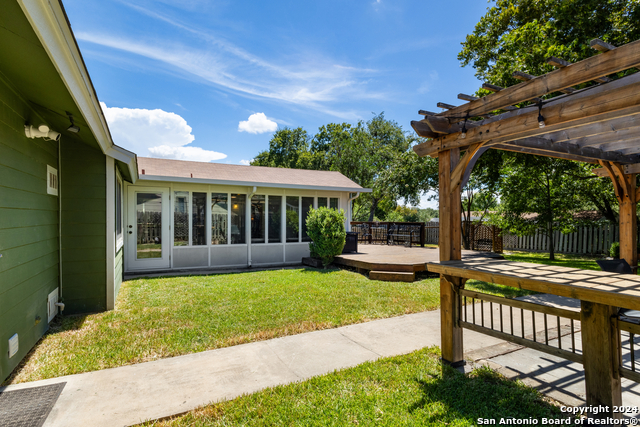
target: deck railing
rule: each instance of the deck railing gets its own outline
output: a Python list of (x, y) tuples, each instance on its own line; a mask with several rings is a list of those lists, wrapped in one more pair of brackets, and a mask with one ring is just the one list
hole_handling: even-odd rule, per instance
[(371, 222), (351, 221), (351, 230), (358, 233), (358, 242), (368, 244), (403, 244), (406, 246), (419, 245), (424, 247), (426, 236), (426, 230), (425, 223), (421, 222)]
[(576, 340), (576, 333), (580, 331), (580, 312), (513, 299), (506, 298), (468, 290), (460, 289), (458, 293), (460, 311), (457, 317), (461, 327), (498, 338), (516, 344), (531, 348), (578, 363), (582, 363), (582, 349), (580, 343), (580, 339)]

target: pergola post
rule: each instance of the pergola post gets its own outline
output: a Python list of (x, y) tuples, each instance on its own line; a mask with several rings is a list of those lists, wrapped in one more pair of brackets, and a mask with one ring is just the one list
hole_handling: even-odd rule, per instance
[[(451, 189), (451, 175), (460, 160), (460, 149), (444, 150), (438, 154), (439, 166), (439, 255), (440, 261), (461, 260), (461, 194), (459, 185)], [(457, 290), (463, 282), (458, 278), (446, 277), (441, 274), (440, 285), (441, 311), (441, 350), (443, 362), (456, 367), (464, 364), (463, 351), (463, 336), (462, 329), (459, 325), (457, 315), (460, 311), (460, 298)]]
[(620, 194), (619, 211), (620, 259), (625, 259), (634, 270), (638, 264), (637, 243), (636, 194), (636, 174), (625, 174), (623, 177), (626, 191), (624, 195)]
[(604, 304), (581, 301), (581, 326), (583, 353), (583, 364), (585, 375), (586, 403), (588, 407), (607, 406), (610, 410), (588, 415), (592, 418), (621, 418), (621, 413), (614, 413), (612, 407), (622, 405), (621, 386), (621, 380), (619, 370), (621, 341), (620, 332), (615, 321), (618, 309)]

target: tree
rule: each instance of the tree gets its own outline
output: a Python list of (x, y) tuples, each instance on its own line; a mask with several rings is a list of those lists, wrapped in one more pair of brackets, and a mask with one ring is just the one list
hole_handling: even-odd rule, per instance
[(258, 154), (251, 165), (306, 169), (339, 171), (363, 187), (373, 189), (372, 193), (363, 193), (356, 201), (353, 218), (373, 220), (377, 217), (384, 217), (396, 208), (398, 199), (403, 199), (405, 203), (417, 204), (421, 193), (437, 185), (437, 161), (431, 158), (421, 158), (414, 153), (411, 147), (421, 140), (412, 134), (405, 133), (397, 123), (386, 119), (383, 112), (366, 122), (360, 121), (354, 125), (346, 123), (331, 123), (320, 127), (317, 134), (311, 140), (302, 128), (292, 129), (286, 128), (278, 130), (271, 139), (269, 149)]
[(300, 127), (293, 129), (285, 127), (276, 131), (272, 137), (269, 144), (269, 150), (260, 152), (250, 164), (256, 166), (264, 166), (290, 168), (299, 168), (305, 162), (301, 162), (309, 151), (309, 137), (306, 131)]
[[(598, 38), (614, 45), (621, 45), (640, 38), (640, 0), (496, 0), (476, 25), (473, 32), (466, 37), (458, 57), (463, 66), (471, 65), (476, 71), (476, 76), (482, 81), (504, 87), (519, 83), (512, 75), (514, 71), (522, 71), (534, 75), (539, 75), (553, 71), (553, 67), (546, 63), (546, 58), (554, 55), (574, 63), (598, 53), (589, 46), (592, 39)], [(547, 198), (559, 197), (563, 200), (550, 199), (545, 202), (555, 207), (555, 226), (563, 229), (571, 223), (563, 215), (572, 209), (596, 210), (611, 222), (617, 221), (617, 203), (610, 180), (598, 178), (590, 172), (592, 166), (568, 161), (563, 162), (547, 159), (541, 161), (544, 166), (554, 162), (559, 169), (552, 173), (547, 169), (547, 178), (564, 176), (570, 183), (557, 182), (557, 189), (545, 193)], [(515, 214), (508, 217), (510, 226), (517, 225), (516, 214), (528, 204), (527, 209), (541, 209), (540, 192), (543, 188), (524, 185), (527, 177), (517, 166), (532, 161), (526, 160), (529, 156), (513, 153), (505, 153), (491, 165), (484, 165), (500, 172), (492, 178), (502, 199), (510, 203), (504, 208)], [(520, 222), (519, 235), (536, 232), (530, 222)], [(549, 232), (549, 217), (537, 221)], [(474, 170), (472, 178), (483, 171), (479, 163)], [(477, 96), (487, 95), (487, 91), (479, 89)], [(516, 185), (521, 193), (515, 194), (512, 185)], [(566, 205), (566, 201), (572, 201), (573, 206)], [(594, 83), (583, 83), (582, 87)], [(480, 160), (490, 154), (491, 149)], [(555, 93), (545, 97), (559, 95)], [(631, 70), (621, 74), (637, 71)]]
[(614, 45), (621, 45), (640, 38), (640, 1), (634, 0), (497, 0), (477, 24), (472, 34), (468, 35), (458, 56), (464, 66), (471, 64), (476, 70), (476, 75), (480, 80), (502, 86), (509, 86), (519, 82), (512, 77), (513, 71), (519, 70), (535, 75), (544, 74), (554, 69), (544, 60), (552, 55), (573, 62), (578, 61), (597, 54), (589, 45), (592, 39), (599, 38)]
[(576, 195), (574, 180), (570, 179), (571, 175), (580, 167), (579, 163), (545, 157), (526, 155), (513, 156), (503, 169), (504, 174), (499, 215), (495, 217), (499, 226), (509, 232), (520, 236), (534, 234), (537, 230), (547, 237), (549, 256), (549, 260), (554, 260), (554, 232), (558, 230), (564, 233), (573, 232), (576, 224), (574, 216), (577, 207), (581, 204)]

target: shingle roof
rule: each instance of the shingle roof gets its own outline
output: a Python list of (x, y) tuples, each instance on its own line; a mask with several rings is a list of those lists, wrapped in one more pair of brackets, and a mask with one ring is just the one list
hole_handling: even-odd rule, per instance
[(216, 184), (266, 186), (272, 187), (330, 189), (338, 191), (368, 192), (372, 191), (363, 188), (339, 172), (265, 167), (188, 161), (153, 158), (138, 157), (138, 168), (140, 180), (153, 180), (187, 182), (209, 183)]

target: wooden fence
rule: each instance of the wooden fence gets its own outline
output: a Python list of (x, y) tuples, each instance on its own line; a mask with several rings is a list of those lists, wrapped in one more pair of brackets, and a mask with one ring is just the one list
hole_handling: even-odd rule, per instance
[[(554, 251), (559, 253), (593, 255), (602, 254), (608, 254), (611, 243), (619, 241), (619, 226), (612, 224), (603, 224), (599, 225), (578, 227), (575, 233), (563, 234), (559, 231), (554, 232)], [(548, 238), (538, 231), (535, 235), (519, 237), (515, 235), (505, 234), (503, 237), (504, 248), (508, 250), (519, 250), (548, 252)]]

